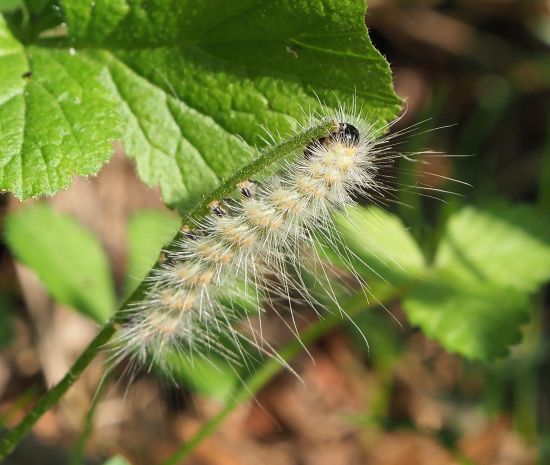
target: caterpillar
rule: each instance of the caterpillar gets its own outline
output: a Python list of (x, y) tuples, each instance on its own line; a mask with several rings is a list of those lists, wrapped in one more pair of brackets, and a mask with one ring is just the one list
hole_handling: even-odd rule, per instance
[[(357, 197), (374, 200), (387, 189), (380, 171), (391, 165), (399, 155), (392, 151), (388, 136), (382, 135), (387, 127), (367, 122), (359, 115), (341, 109), (331, 116), (331, 128), (326, 135), (311, 141), (297, 153), (287, 159), (277, 172), (261, 181), (246, 180), (235, 185), (235, 195), (228, 199), (217, 199), (208, 205), (210, 212), (204, 219), (184, 226), (170, 249), (164, 252), (165, 259), (148, 277), (146, 289), (141, 299), (131, 305), (113, 344), (115, 362), (129, 358), (135, 366), (164, 364), (167, 353), (202, 354), (214, 351), (233, 363), (243, 363), (250, 355), (250, 346), (261, 352), (277, 358), (277, 353), (262, 334), (261, 315), (267, 308), (280, 309), (282, 300), (290, 311), (292, 322), (280, 318), (293, 332), (298, 333), (292, 307), (303, 301), (318, 308), (323, 306), (310, 291), (311, 276), (345, 316), (333, 290), (323, 247), (319, 247), (319, 239), (326, 244), (343, 244), (333, 220), (335, 212), (344, 212), (355, 204)], [(339, 253), (341, 260), (365, 290), (367, 286), (351, 265), (352, 252), (344, 247)], [(251, 323), (257, 317), (259, 328)]]

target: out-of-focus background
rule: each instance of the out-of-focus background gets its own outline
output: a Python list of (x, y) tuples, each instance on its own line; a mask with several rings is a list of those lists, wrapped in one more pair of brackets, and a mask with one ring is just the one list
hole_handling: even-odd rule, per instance
[[(476, 465), (542, 465), (550, 463), (550, 316), (549, 289), (532, 298), (531, 320), (522, 327), (523, 340), (507, 356), (489, 364), (469, 362), (450, 354), (408, 324), (396, 301), (389, 310), (403, 323), (402, 327), (383, 310), (370, 315), (366, 325), (371, 344), (371, 352), (344, 323), (310, 347), (312, 358), (303, 353), (292, 363), (304, 382), (288, 372), (282, 372), (250, 402), (236, 409), (213, 435), (204, 441), (185, 463), (207, 465), (259, 464)], [(472, 187), (456, 184), (449, 188), (461, 196), (444, 196), (445, 202), (404, 194), (400, 199), (415, 208), (394, 207), (425, 249), (429, 251), (445, 218), (461, 204), (478, 204), (495, 197), (536, 204), (550, 215), (550, 2), (546, 0), (370, 0), (366, 20), (373, 42), (391, 64), (398, 94), (406, 100), (406, 113), (395, 129), (399, 130), (421, 121), (418, 131), (404, 140), (407, 151), (429, 148), (446, 153), (472, 157), (434, 159), (428, 171), (469, 182)], [(30, 404), (49, 386), (58, 381), (97, 331), (88, 319), (52, 301), (33, 273), (13, 260), (4, 245), (0, 250), (0, 423), (13, 426)], [(179, 388), (154, 376), (141, 376), (127, 389), (125, 382), (109, 385), (95, 413), (94, 426), (86, 445), (86, 463), (97, 464), (117, 453), (135, 465), (152, 465), (167, 456), (218, 410), (220, 403), (215, 388), (224, 389), (224, 379), (212, 379), (205, 390), (183, 383)], [(102, 241), (121, 295), (128, 287), (136, 255), (130, 233), (152, 223), (143, 219), (164, 208), (158, 192), (146, 188), (136, 177), (133, 165), (118, 149), (115, 156), (95, 179), (76, 179), (71, 189), (49, 200), (59, 211), (71, 213)], [(98, 359), (62, 400), (40, 420), (22, 446), (3, 463), (13, 465), (61, 465), (69, 462), (103, 369)], [(0, 216), (22, 207), (20, 203), (2, 194)], [(441, 178), (423, 173), (425, 184), (441, 188)]]

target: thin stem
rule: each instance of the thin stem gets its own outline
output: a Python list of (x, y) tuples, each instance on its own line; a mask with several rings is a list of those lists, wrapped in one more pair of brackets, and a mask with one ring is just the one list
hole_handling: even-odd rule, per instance
[(299, 149), (304, 147), (313, 140), (317, 139), (334, 128), (335, 122), (331, 120), (327, 120), (315, 125), (301, 133), (278, 144), (250, 163), (239, 170), (219, 187), (204, 197), (201, 202), (186, 215), (190, 219), (199, 219), (206, 215), (209, 211), (208, 205), (213, 201), (222, 199), (230, 195), (235, 189), (237, 184), (250, 178), (265, 169), (265, 167), (280, 160)]
[[(275, 376), (278, 372), (282, 370), (283, 366), (277, 359), (270, 359), (240, 385), (233, 395), (223, 408), (202, 427), (190, 440), (186, 442), (167, 459), (159, 465), (178, 465), (205, 439), (217, 430), (227, 416), (237, 407), (251, 398)], [(295, 340), (286, 345), (279, 354), (284, 361), (288, 362), (298, 355), (303, 347), (312, 343), (346, 320), (336, 310), (325, 318), (314, 323)], [(398, 298), (405, 289), (394, 289), (390, 292), (386, 291), (380, 300), (372, 299), (365, 303), (364, 294), (360, 291), (347, 306), (347, 314), (350, 319), (359, 313), (375, 306)]]
[(96, 389), (96, 391), (89, 409), (84, 420), (84, 424), (71, 458), (70, 463), (72, 465), (81, 465), (84, 460), (84, 450), (87, 442), (93, 429), (93, 420), (98, 406), (104, 394), (112, 373), (110, 370), (105, 372), (100, 381)]
[(115, 325), (113, 319), (104, 326), (76, 361), (62, 380), (45, 394), (35, 405), (32, 409), (17, 426), (10, 430), (0, 442), (0, 459), (8, 455), (44, 413), (54, 406), (61, 397), (75, 382), (101, 349), (109, 340), (115, 332)]
[(546, 213), (550, 213), (550, 123), (547, 130), (546, 139), (543, 146), (542, 153), (542, 165), (541, 165), (538, 191), (538, 203), (542, 211)]
[[(11, 452), (43, 414), (53, 407), (78, 378), (114, 334), (118, 325), (123, 319), (124, 312), (130, 303), (142, 297), (145, 279), (136, 290), (117, 311), (112, 319), (103, 326), (98, 334), (83, 352), (60, 382), (47, 392), (26, 415), (23, 420), (5, 435), (0, 442), (0, 460)], [(319, 123), (287, 140), (267, 149), (256, 159), (244, 167), (227, 180), (218, 188), (204, 198), (189, 214), (189, 218), (198, 219), (208, 213), (208, 205), (211, 201), (220, 199), (230, 194), (238, 183), (246, 180), (263, 170), (269, 165), (283, 159), (310, 142), (328, 133), (333, 126), (335, 122), (328, 120)]]
[(34, 403), (39, 393), (36, 385), (33, 385), (21, 394), (1, 416), (0, 414), (0, 428), (2, 428), (10, 421), (12, 417), (16, 415), (19, 411), (24, 410), (30, 405)]

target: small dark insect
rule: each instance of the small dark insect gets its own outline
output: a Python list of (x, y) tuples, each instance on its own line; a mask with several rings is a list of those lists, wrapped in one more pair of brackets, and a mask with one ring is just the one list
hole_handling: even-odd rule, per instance
[(315, 141), (310, 142), (303, 151), (305, 158), (310, 158), (313, 154), (316, 148), (327, 145), (331, 142), (336, 141), (344, 142), (350, 146), (356, 146), (360, 140), (360, 134), (358, 129), (354, 126), (348, 123), (338, 123), (338, 130), (330, 133), (328, 136), (322, 137)]
[(292, 45), (291, 46), (287, 46), (286, 49), (287, 53), (291, 54), (294, 58), (298, 58), (299, 50), (300, 52), (300, 47)]
[(30, 71), (26, 71), (26, 72), (22, 74), (22, 78), (28, 79), (29, 78), (32, 76), (32, 72)]

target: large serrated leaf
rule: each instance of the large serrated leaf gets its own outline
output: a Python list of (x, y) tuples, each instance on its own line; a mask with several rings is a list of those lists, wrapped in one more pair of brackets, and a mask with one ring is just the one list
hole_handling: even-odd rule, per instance
[(450, 219), (446, 232), (437, 251), (435, 266), (439, 269), (451, 269), (462, 278), (480, 283), (496, 284), (529, 292), (536, 290), (540, 285), (550, 280), (550, 219), (532, 206), (497, 204), (484, 209), (466, 208)]
[[(8, 125), (11, 143), (8, 151), (1, 150), (2, 167), (16, 155), (22, 162), (30, 156), (37, 167), (36, 173), (27, 168), (27, 176), (17, 176), (16, 167), (9, 166), (0, 182), (0, 188), (11, 190), (21, 197), (53, 192), (67, 184), (70, 173), (86, 174), (97, 171), (110, 154), (105, 145), (117, 133), (115, 120), (119, 115), (126, 129), (123, 139), (127, 153), (136, 160), (139, 176), (151, 185), (159, 185), (167, 203), (189, 206), (253, 156), (255, 146), (264, 144), (262, 126), (272, 133), (286, 134), (305, 118), (303, 113), (320, 108), (318, 97), (332, 106), (341, 101), (350, 103), (355, 94), (358, 106), (374, 120), (389, 121), (399, 109), (399, 100), (393, 92), (389, 67), (370, 42), (364, 23), (364, 4), (362, 0), (294, 2), (279, 1), (263, 2), (247, 0), (202, 2), (167, 0), (140, 1), (136, 0), (66, 0), (61, 3), (69, 33), (68, 39), (40, 40), (34, 45), (23, 47), (4, 26), (4, 33), (10, 37), (6, 50), (17, 49), (17, 66), (10, 65), (11, 84), (0, 81), (0, 95), (9, 96), (15, 92), (20, 99), (36, 77), (53, 89), (53, 102), (57, 99), (63, 70), (77, 68), (99, 87), (90, 87), (90, 93), (97, 96), (96, 107), (80, 105), (88, 113), (77, 116), (90, 130), (80, 145), (97, 147), (88, 158), (68, 139), (48, 154), (54, 161), (65, 160), (70, 152), (72, 163), (53, 164), (60, 172), (49, 180), (49, 160), (41, 161), (33, 151), (29, 156), (19, 148), (36, 130), (24, 123), (27, 116), (2, 123)], [(41, 68), (36, 70), (28, 58), (42, 54), (56, 54), (62, 68), (54, 72)], [(39, 123), (54, 134), (66, 136), (74, 121), (64, 123), (40, 113)], [(34, 143), (41, 147), (46, 141), (43, 131)], [(31, 80), (20, 77), (30, 68), (33, 73)], [(66, 99), (73, 102), (76, 95), (69, 89)], [(50, 101), (51, 116), (60, 110)]]
[(70, 306), (100, 323), (104, 323), (114, 311), (115, 303), (113, 284), (107, 259), (103, 250), (97, 239), (80, 225), (71, 217), (56, 212), (46, 205), (36, 205), (9, 216), (6, 222), (6, 240), (13, 254), (26, 265), (35, 271), (45, 286), (57, 301)]
[(452, 216), (437, 251), (433, 272), (405, 297), (403, 305), (410, 320), (447, 349), (471, 358), (486, 360), (505, 354), (511, 344), (518, 342), (520, 338), (520, 324), (526, 321), (529, 315), (529, 294), (550, 278), (550, 221), (534, 208), (526, 206), (513, 206), (501, 204), (483, 209), (466, 208)]
[[(319, 108), (318, 96), (334, 105), (339, 98), (349, 102), (356, 92), (358, 104), (375, 118), (386, 120), (394, 117), (399, 105), (391, 86), (391, 78), (386, 64), (370, 44), (364, 24), (364, 5), (358, 1), (262, 2), (246, 0), (231, 2), (152, 1), (145, 5), (133, 0), (115, 2), (97, 1), (93, 7), (87, 1), (65, 0), (68, 28), (80, 43), (95, 50), (94, 57), (108, 67), (111, 73), (113, 95), (119, 100), (128, 127), (124, 140), (127, 152), (136, 159), (139, 174), (148, 184), (159, 185), (167, 202), (188, 206), (251, 158), (253, 152), (249, 145), (263, 144), (261, 125), (273, 132), (286, 133), (304, 118), (304, 109)], [(102, 19), (110, 25), (102, 29), (92, 26)]]
[(439, 272), (415, 288), (404, 299), (403, 304), (410, 322), (420, 327), (427, 336), (436, 340), (448, 350), (472, 359), (489, 360), (506, 354), (509, 346), (520, 341), (520, 325), (528, 320), (528, 297), (525, 293), (509, 288), (504, 288), (492, 283), (467, 283), (452, 275)]
[(72, 174), (86, 175), (96, 173), (111, 155), (112, 150), (111, 141), (120, 135), (120, 120), (113, 103), (102, 82), (106, 79), (105, 69), (85, 56), (73, 53), (68, 47), (64, 49), (46, 48), (33, 46), (23, 47), (11, 34), (4, 20), (0, 15), (0, 126), (1, 134), (0, 157), (0, 189), (11, 191), (18, 197), (23, 199), (41, 194), (52, 194), (70, 185)]

